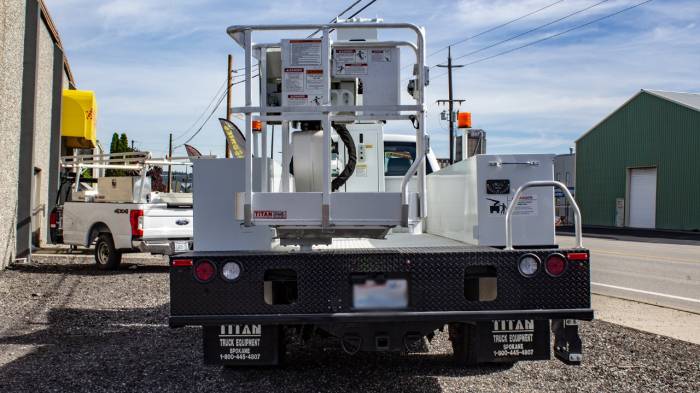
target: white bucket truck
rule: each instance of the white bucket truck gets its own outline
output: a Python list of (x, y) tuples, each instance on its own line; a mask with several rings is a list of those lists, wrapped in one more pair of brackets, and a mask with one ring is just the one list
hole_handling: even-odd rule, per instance
[[(170, 256), (170, 326), (203, 326), (205, 362), (238, 366), (279, 364), (286, 354), (284, 335), (308, 338), (320, 331), (338, 338), (343, 351), (411, 351), (415, 344), (447, 325), (456, 360), (461, 364), (549, 359), (552, 332), (555, 357), (573, 365), (581, 361), (578, 320), (591, 320), (589, 252), (583, 248), (578, 227), (576, 248), (560, 249), (554, 241), (553, 187), (563, 187), (554, 181), (551, 155), (480, 156), (428, 175), (426, 169), (428, 141), (425, 135), (425, 30), (410, 23), (350, 22), (324, 24), (231, 26), (227, 33), (245, 50), (245, 106), (231, 109), (245, 116), (246, 152), (244, 159), (201, 160), (194, 163), (195, 187), (194, 251)], [(383, 139), (382, 124), (392, 121), (415, 127), (415, 156), (398, 151), (391, 168), (401, 168), (398, 188), (386, 186), (383, 156), (374, 150)], [(415, 57), (410, 103), (401, 103), (401, 53)], [(282, 163), (271, 164), (267, 134), (271, 125), (282, 125)], [(253, 43), (256, 32), (292, 34), (272, 43)], [(408, 32), (413, 40), (379, 40), (379, 31)], [(260, 69), (259, 105), (253, 105), (253, 62)], [(252, 133), (253, 119), (264, 123), (259, 136)], [(413, 230), (399, 234), (391, 228), (409, 227)], [(363, 127), (372, 128), (372, 137), (362, 136)], [(580, 226), (579, 211), (567, 190), (563, 188), (576, 210)], [(318, 38), (302, 38), (315, 31), (322, 33)]]

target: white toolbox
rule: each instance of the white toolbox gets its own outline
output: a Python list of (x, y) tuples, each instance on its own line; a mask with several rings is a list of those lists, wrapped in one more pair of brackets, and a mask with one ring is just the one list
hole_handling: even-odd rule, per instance
[[(524, 154), (522, 155), (478, 155), (443, 169), (428, 176), (428, 232), (472, 244), (501, 247), (505, 245), (505, 213), (517, 189), (527, 182), (553, 180), (553, 165), (554, 155), (544, 154)], [(530, 188), (525, 190), (514, 210), (512, 222), (513, 246), (553, 246), (555, 242), (554, 190), (550, 187), (544, 188)]]

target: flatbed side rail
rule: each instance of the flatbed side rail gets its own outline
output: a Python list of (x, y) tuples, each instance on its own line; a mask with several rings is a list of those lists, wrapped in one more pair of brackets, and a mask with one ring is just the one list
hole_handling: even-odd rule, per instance
[(507, 209), (505, 220), (506, 241), (505, 250), (513, 250), (512, 223), (513, 210), (515, 209), (522, 193), (528, 188), (543, 187), (553, 187), (561, 189), (574, 211), (575, 223), (575, 239), (577, 248), (583, 248), (582, 239), (582, 221), (580, 209), (572, 195), (568, 189), (563, 183), (556, 181), (530, 181), (519, 187), (514, 196)]

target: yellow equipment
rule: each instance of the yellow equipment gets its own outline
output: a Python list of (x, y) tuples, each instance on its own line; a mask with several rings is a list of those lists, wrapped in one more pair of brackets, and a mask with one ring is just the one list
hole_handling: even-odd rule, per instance
[(64, 138), (63, 142), (66, 147), (71, 148), (83, 148), (87, 149), (94, 148), (96, 144), (97, 135), (96, 126), (97, 106), (94, 91), (72, 90), (63, 90), (63, 100), (61, 134)]

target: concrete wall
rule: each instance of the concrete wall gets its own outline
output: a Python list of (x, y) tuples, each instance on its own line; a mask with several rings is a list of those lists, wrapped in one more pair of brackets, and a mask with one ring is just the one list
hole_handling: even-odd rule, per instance
[(51, 178), (49, 168), (51, 133), (52, 106), (53, 100), (53, 89), (54, 43), (46, 26), (42, 22), (39, 29), (39, 54), (37, 72), (37, 86), (33, 159), (35, 170), (33, 189), (32, 218), (34, 238), (34, 245), (44, 246), (48, 240), (47, 223), (48, 189), (48, 183)]
[(25, 7), (24, 1), (12, 0), (0, 0), (0, 131), (0, 145), (4, 147), (3, 152), (0, 156), (0, 270), (14, 259), (18, 175), (20, 126), (21, 114), (21, 101), (23, 66)]

